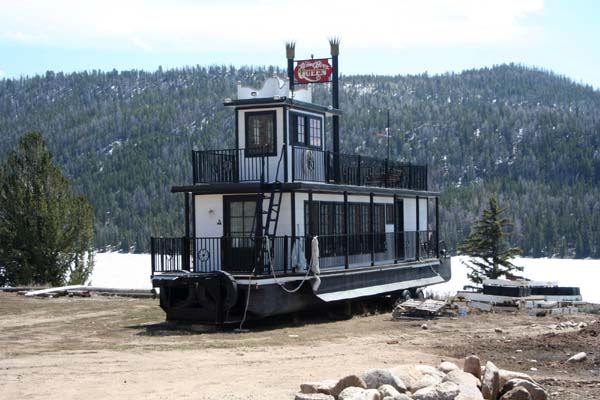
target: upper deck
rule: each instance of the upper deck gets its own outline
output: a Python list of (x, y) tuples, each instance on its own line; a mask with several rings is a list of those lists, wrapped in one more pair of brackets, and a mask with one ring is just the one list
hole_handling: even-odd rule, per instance
[(428, 191), (427, 166), (352, 154), (345, 154), (327, 149), (326, 142), (335, 143), (335, 134), (331, 139), (325, 131), (327, 117), (339, 117), (341, 111), (330, 106), (326, 107), (311, 103), (310, 88), (291, 91), (287, 82), (275, 77), (266, 81), (262, 89), (255, 89), (238, 86), (238, 100), (225, 99), (224, 105), (235, 109), (235, 124), (236, 148), (226, 149), (193, 151), (193, 185), (258, 182), (262, 183), (285, 182), (303, 182), (392, 188), (408, 190)]

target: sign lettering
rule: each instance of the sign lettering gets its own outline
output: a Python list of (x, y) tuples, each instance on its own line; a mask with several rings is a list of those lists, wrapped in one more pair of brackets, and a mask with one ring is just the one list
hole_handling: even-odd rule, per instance
[(329, 82), (333, 71), (328, 59), (316, 59), (312, 60), (306, 60), (298, 61), (294, 70), (294, 78), (296, 82), (300, 84), (315, 83), (322, 83)]

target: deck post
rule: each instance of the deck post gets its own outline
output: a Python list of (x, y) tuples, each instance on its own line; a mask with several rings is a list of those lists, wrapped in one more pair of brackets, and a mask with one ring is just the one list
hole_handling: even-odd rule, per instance
[(196, 195), (192, 193), (191, 196), (191, 215), (192, 219), (191, 228), (191, 235), (194, 244), (192, 248), (193, 250), (193, 264), (192, 264), (194, 273), (195, 272), (197, 272), (196, 259), (196, 251), (195, 246), (197, 234), (196, 233), (196, 214), (195, 199)]
[(374, 251), (375, 247), (374, 224), (374, 195), (371, 191), (370, 196), (369, 211), (370, 215), (369, 220), (370, 218), (370, 228), (369, 226), (370, 234), (370, 244), (371, 262), (371, 266), (374, 266)]
[(357, 158), (358, 158), (358, 160), (357, 165), (358, 163), (357, 172), (357, 182), (354, 184), (358, 185), (362, 185), (361, 174), (361, 155), (359, 154)]
[(152, 277), (155, 273), (156, 269), (156, 264), (155, 253), (156, 255), (155, 242), (154, 237), (151, 237), (151, 241), (150, 245), (151, 249), (151, 263)]
[(420, 258), (420, 237), (419, 233), (420, 223), (419, 219), (420, 215), (419, 204), (419, 196), (416, 196), (416, 251), (415, 256), (418, 261)]
[(312, 190), (309, 190), (308, 195), (308, 215), (309, 219), (308, 224), (308, 236), (313, 237), (314, 235), (314, 227), (315, 223), (314, 218), (313, 194)]
[(188, 238), (190, 237), (190, 195), (189, 191), (184, 193), (185, 207), (184, 215), (185, 225), (185, 237)]
[(284, 235), (284, 244), (283, 242), (284, 250), (284, 274), (287, 274), (288, 270), (288, 263), (289, 265), (288, 258), (289, 254), (288, 247), (288, 236), (286, 235)]
[(349, 269), (349, 246), (350, 242), (349, 231), (349, 220), (348, 216), (349, 212), (348, 197), (348, 192), (344, 190), (344, 204), (343, 202), (344, 211), (343, 218), (345, 237), (345, 246), (344, 263), (345, 269)]
[[(283, 109), (283, 144), (282, 151), (284, 152), (283, 156), (284, 160), (284, 182), (288, 182), (288, 145), (289, 139), (288, 141), (289, 132), (287, 120), (287, 113), (288, 111), (286, 106)], [(275, 177), (276, 182), (280, 177)]]
[[(396, 230), (397, 226), (398, 226), (397, 221), (398, 216), (396, 215), (397, 211), (396, 206), (397, 208), (397, 196), (395, 193), (393, 196), (393, 203), (392, 207), (393, 213), (393, 220), (394, 232), (393, 236), (394, 244), (394, 263), (398, 263), (399, 245), (399, 234)], [(401, 242), (404, 243), (404, 241)]]
[(440, 251), (439, 230), (439, 199), (436, 195), (435, 200), (435, 231), (436, 253), (436, 258), (440, 259)]

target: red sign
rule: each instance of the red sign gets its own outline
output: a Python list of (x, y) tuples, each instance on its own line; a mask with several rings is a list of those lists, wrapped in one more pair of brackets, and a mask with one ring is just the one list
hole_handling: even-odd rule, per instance
[(333, 71), (328, 59), (315, 59), (313, 60), (306, 60), (298, 61), (294, 70), (294, 78), (296, 82), (300, 84), (329, 82), (332, 72)]

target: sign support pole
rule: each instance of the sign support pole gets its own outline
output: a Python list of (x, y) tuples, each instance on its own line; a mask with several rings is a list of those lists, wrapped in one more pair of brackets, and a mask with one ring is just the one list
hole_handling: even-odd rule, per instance
[[(339, 51), (339, 38), (332, 38), (329, 40), (332, 59), (332, 107), (337, 110), (339, 107), (339, 65), (338, 61)], [(334, 164), (334, 181), (339, 184), (340, 181), (341, 174), (340, 165), (340, 134), (339, 115), (335, 114), (332, 118), (333, 142)]]

